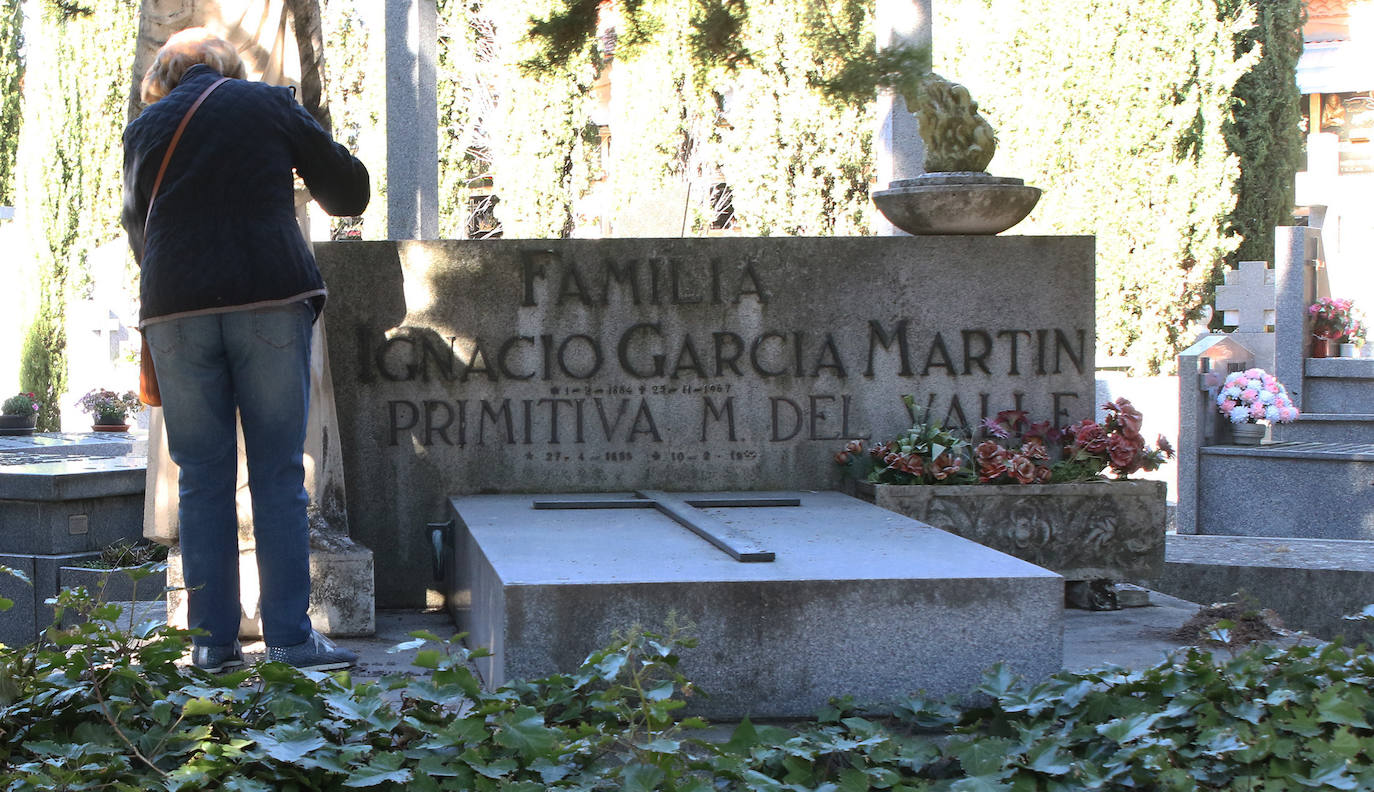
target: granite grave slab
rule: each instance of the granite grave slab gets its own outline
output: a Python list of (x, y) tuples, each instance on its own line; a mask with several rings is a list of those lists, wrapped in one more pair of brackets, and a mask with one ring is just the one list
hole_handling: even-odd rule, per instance
[[(760, 505), (723, 491), (690, 495), (646, 492), (564, 496), (478, 495), (450, 499), (456, 535), (444, 559), (455, 571), (448, 604), (472, 646), (490, 647), (494, 654), (477, 662), (487, 685), (575, 669), (586, 655), (633, 625), (660, 630), (670, 616), (693, 626), (700, 645), (684, 654), (681, 669), (711, 696), (693, 700), (694, 711), (716, 718), (810, 716), (833, 696), (849, 694), (862, 704), (882, 708), (919, 689), (935, 695), (971, 693), (985, 667), (1003, 660), (1018, 674), (1040, 679), (1062, 665), (1063, 579), (1057, 574), (837, 492), (751, 493), (759, 496), (795, 499), (796, 505)], [(657, 508), (635, 508), (633, 502), (663, 497), (748, 546), (768, 549), (774, 559), (743, 562)], [(566, 508), (535, 507), (550, 502), (624, 501), (625, 507)]]

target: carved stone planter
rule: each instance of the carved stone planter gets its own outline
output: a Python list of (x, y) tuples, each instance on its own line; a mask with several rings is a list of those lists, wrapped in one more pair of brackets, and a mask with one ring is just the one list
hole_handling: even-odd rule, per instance
[(1166, 484), (1158, 481), (1108, 481), (1038, 485), (875, 485), (862, 482), (855, 483), (855, 494), (877, 505), (1059, 573), (1067, 580), (1150, 581), (1163, 571), (1166, 522)]

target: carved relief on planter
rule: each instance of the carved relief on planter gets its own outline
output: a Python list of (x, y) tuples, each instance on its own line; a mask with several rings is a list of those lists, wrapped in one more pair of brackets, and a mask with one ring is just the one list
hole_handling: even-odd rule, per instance
[(1127, 481), (1015, 486), (961, 485), (957, 486), (927, 485), (912, 486), (857, 484), (856, 494), (880, 506), (1056, 572), (1071, 580), (1147, 581), (1158, 576), (1163, 567), (1166, 518), (1166, 484), (1155, 481)]

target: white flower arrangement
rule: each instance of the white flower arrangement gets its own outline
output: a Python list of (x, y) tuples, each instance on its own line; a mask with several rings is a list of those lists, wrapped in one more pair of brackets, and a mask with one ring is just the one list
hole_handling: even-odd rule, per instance
[(1219, 411), (1235, 424), (1266, 422), (1273, 423), (1288, 423), (1299, 417), (1299, 410), (1294, 404), (1285, 387), (1274, 376), (1259, 368), (1252, 368), (1247, 370), (1234, 372), (1227, 377), (1216, 397), (1216, 401)]

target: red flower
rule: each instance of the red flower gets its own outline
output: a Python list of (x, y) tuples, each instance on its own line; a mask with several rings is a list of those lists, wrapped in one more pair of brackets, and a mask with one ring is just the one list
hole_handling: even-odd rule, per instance
[(848, 464), (850, 460), (850, 454), (845, 451), (841, 451), (835, 454), (834, 460), (837, 464), (842, 466)]
[(1038, 439), (1030, 439), (1022, 446), (1021, 453), (1032, 460), (1037, 460), (1048, 461), (1049, 457), (1048, 451), (1044, 444)]
[(1099, 454), (1107, 450), (1107, 435), (1105, 429), (1100, 425), (1087, 419), (1073, 427), (1075, 444), (1081, 449), (1091, 454)]
[(849, 441), (845, 446), (844, 451), (855, 454), (859, 453), (863, 451), (863, 446), (860, 440), (855, 439)]
[(1139, 468), (1135, 464), (1136, 456), (1142, 447), (1122, 435), (1113, 435), (1108, 442), (1108, 449), (1111, 465), (1120, 472), (1127, 474)]
[(1029, 484), (1035, 481), (1037, 467), (1031, 459), (1025, 456), (1017, 455), (1012, 458), (1009, 467), (1009, 472), (1013, 479), (1022, 484)]
[(1121, 433), (1129, 438), (1138, 437), (1143, 418), (1142, 414), (1126, 398), (1120, 398), (1111, 406), (1115, 407), (1115, 419)]
[(1165, 436), (1161, 434), (1157, 440), (1157, 448), (1163, 453), (1167, 459), (1172, 459), (1175, 455), (1175, 451)]
[(903, 455), (891, 466), (899, 470), (908, 473), (914, 476), (921, 476), (923, 472), (923, 465), (918, 457), (910, 455)]
[(940, 455), (933, 460), (929, 471), (936, 480), (943, 480), (958, 472), (962, 465), (962, 461), (952, 456), (948, 451)]

